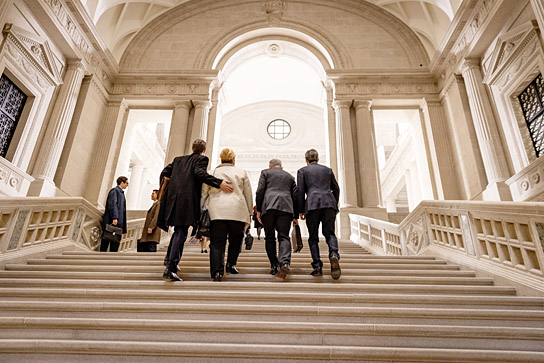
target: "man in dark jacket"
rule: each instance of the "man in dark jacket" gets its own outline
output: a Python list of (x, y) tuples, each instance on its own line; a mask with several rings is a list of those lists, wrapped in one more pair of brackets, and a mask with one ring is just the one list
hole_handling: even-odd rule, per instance
[[(320, 222), (322, 225), (322, 231), (329, 248), (329, 258), (331, 265), (331, 276), (335, 279), (339, 279), (341, 274), (339, 263), (338, 243), (335, 233), (335, 219), (338, 212), (339, 188), (332, 169), (317, 163), (319, 159), (318, 152), (314, 149), (310, 149), (305, 154), (307, 166), (298, 170), (297, 176), (298, 198), (298, 205), (301, 210), (300, 217), (302, 220), (306, 219), (309, 235), (308, 241), (313, 261), (312, 264), (313, 270), (311, 275), (316, 276), (322, 276), (322, 268), (323, 264), (320, 258), (318, 230)], [(305, 213), (301, 213), (304, 209)]]
[(206, 141), (198, 139), (193, 142), (192, 149), (194, 153), (174, 158), (172, 163), (166, 166), (161, 173), (160, 180), (166, 177), (171, 178), (162, 197), (160, 207), (158, 225), (161, 229), (168, 230), (168, 226), (174, 226), (174, 232), (171, 238), (165, 262), (166, 268), (162, 277), (174, 281), (183, 281), (176, 274), (181, 257), (189, 226), (196, 226), (200, 216), (200, 204), (202, 184), (204, 183), (220, 189), (225, 192), (232, 192), (233, 188), (228, 185), (230, 181), (221, 180), (207, 173), (207, 168), (209, 160), (204, 154), (206, 150)]
[[(109, 224), (122, 228), (123, 234), (127, 233), (126, 203), (124, 191), (128, 186), (128, 178), (124, 176), (120, 176), (117, 180), (117, 186), (113, 188), (109, 191), (106, 203), (104, 215), (102, 221), (102, 230), (104, 230), (106, 225)], [(117, 252), (120, 244), (119, 242), (111, 242), (102, 238), (100, 249), (101, 252), (107, 252), (109, 247), (111, 252)]]
[[(290, 271), (291, 249), (291, 244), (289, 234), (291, 220), (295, 225), (297, 221), (296, 196), (297, 189), (294, 177), (283, 169), (280, 159), (271, 159), (269, 163), (269, 168), (262, 171), (260, 177), (256, 194), (256, 200), (257, 218), (263, 224), (265, 232), (265, 247), (271, 265), (271, 269), (270, 273), (279, 279), (284, 280)], [(276, 230), (278, 234), (279, 253), (276, 256)]]

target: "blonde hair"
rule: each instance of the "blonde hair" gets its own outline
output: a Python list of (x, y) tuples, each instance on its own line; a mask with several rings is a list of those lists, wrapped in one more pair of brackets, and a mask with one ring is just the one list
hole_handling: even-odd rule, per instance
[(236, 155), (233, 150), (229, 148), (226, 148), (222, 150), (220, 154), (220, 158), (222, 163), (233, 163)]

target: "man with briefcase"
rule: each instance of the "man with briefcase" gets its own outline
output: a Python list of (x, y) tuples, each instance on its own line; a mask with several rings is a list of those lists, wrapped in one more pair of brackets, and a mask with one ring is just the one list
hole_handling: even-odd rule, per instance
[(127, 232), (126, 201), (124, 191), (128, 186), (128, 178), (124, 176), (120, 176), (117, 180), (117, 186), (113, 188), (109, 191), (106, 203), (104, 215), (102, 221), (102, 237), (100, 249), (101, 252), (107, 252), (109, 247), (110, 252), (117, 252), (119, 248), (120, 242), (123, 234)]

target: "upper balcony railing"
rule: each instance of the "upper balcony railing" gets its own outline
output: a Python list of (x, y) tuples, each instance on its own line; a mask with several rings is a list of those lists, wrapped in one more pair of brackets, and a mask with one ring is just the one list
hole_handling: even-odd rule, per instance
[(417, 255), (423, 253), (426, 249), (434, 247), (446, 249), (453, 256), (461, 257), (469, 263), (476, 261), (484, 261), (496, 267), (540, 279), (544, 278), (544, 203), (516, 202), (429, 201), (424, 201), (405, 219), (398, 225), (356, 215), (350, 214), (351, 230), (351, 239), (378, 253), (396, 255)]
[[(23, 249), (29, 247), (64, 240), (70, 240), (80, 244), (91, 250), (98, 250), (100, 245), (102, 212), (83, 198), (2, 198), (0, 208), (0, 253), (6, 253)], [(119, 251), (134, 250), (143, 227), (145, 219), (139, 218), (127, 222), (127, 233), (123, 235)]]

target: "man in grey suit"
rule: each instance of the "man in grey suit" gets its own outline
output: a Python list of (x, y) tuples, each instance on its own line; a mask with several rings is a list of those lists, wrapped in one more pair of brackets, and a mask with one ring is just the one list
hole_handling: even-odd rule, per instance
[[(265, 247), (271, 266), (271, 274), (276, 276), (277, 279), (284, 280), (290, 271), (291, 249), (291, 244), (289, 235), (291, 220), (295, 225), (297, 222), (296, 193), (296, 186), (294, 177), (283, 169), (280, 159), (271, 159), (269, 163), (269, 168), (262, 171), (260, 177), (256, 194), (256, 207), (258, 220), (263, 224), (265, 232)], [(276, 230), (278, 234), (279, 253), (276, 256)]]
[(333, 279), (339, 279), (341, 274), (339, 262), (340, 256), (338, 250), (338, 242), (335, 233), (335, 219), (338, 212), (339, 188), (332, 169), (323, 165), (318, 164), (318, 152), (314, 149), (310, 149), (305, 154), (307, 166), (298, 170), (297, 177), (298, 199), (298, 205), (301, 211), (300, 216), (301, 220), (306, 220), (309, 236), (308, 240), (312, 258), (313, 276), (322, 276), (322, 269), (323, 263), (320, 258), (318, 230), (320, 222), (322, 225), (322, 231), (329, 248), (329, 258), (331, 265), (331, 275)]

